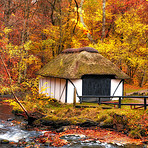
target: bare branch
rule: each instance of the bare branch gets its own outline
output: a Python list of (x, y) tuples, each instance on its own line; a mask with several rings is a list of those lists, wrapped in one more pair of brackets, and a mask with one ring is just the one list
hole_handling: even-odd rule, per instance
[(74, 0), (77, 8), (77, 21), (74, 27), (73, 32), (74, 33), (79, 20), (79, 14), (78, 10), (79, 8), (78, 4), (76, 0)]
[(104, 41), (105, 35), (105, 20), (106, 22), (105, 18), (106, 16), (105, 15), (107, 14), (105, 14), (106, 0), (103, 0), (103, 12), (102, 25), (102, 36), (101, 40)]
[(3, 59), (2, 56), (1, 51), (0, 54), (0, 58), (5, 69), (8, 75), (10, 81), (10, 85), (11, 91), (17, 103), (19, 104), (26, 114), (28, 118), (30, 117), (27, 111), (24, 107), (20, 102), (16, 96), (13, 90), (11, 84), (12, 86), (12, 81), (11, 76), (9, 72)]
[[(82, 8), (84, 0), (81, 0), (80, 7), (80, 22), (82, 23), (83, 27), (85, 27), (88, 31), (88, 29), (85, 23), (84, 23), (82, 11)], [(87, 36), (90, 41), (94, 44), (96, 44), (96, 43), (91, 34), (89, 33), (87, 33)]]

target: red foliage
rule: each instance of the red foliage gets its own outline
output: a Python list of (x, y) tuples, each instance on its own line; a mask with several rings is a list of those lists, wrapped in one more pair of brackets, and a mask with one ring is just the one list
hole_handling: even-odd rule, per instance
[[(59, 147), (65, 145), (66, 145), (69, 143), (65, 140), (59, 138), (65, 135), (85, 135), (89, 141), (93, 140), (97, 141), (98, 139), (100, 142), (115, 143), (127, 144), (129, 143), (142, 144), (140, 139), (133, 139), (121, 133), (115, 131), (111, 131), (107, 129), (102, 129), (98, 127), (94, 128), (81, 128), (76, 126), (76, 127), (70, 129), (63, 132), (59, 133), (54, 132), (54, 133), (51, 131), (45, 132), (44, 135), (37, 139), (37, 141), (43, 143), (47, 142), (51, 144), (53, 146)], [(86, 140), (86, 137), (84, 140), (82, 137), (82, 141)]]
[(139, 7), (139, 6), (144, 4), (145, 2), (146, 4), (146, 0), (117, 0), (119, 1), (113, 0), (111, 0), (109, 1), (110, 5), (108, 5), (108, 9), (110, 9), (113, 14), (125, 13), (127, 11), (133, 8), (135, 8), (135, 9)]

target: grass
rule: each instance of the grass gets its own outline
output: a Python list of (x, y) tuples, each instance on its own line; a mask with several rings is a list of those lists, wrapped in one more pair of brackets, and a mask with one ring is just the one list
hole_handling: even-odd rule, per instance
[[(107, 106), (110, 107), (114, 108), (114, 105), (113, 104), (103, 105), (104, 104), (98, 105), (98, 103), (87, 103), (85, 102), (81, 104), (79, 103), (77, 103), (76, 106), (85, 106), (92, 107), (103, 108), (107, 108)], [(125, 98), (121, 100), (121, 103), (124, 103), (122, 104), (127, 103), (141, 103), (141, 101), (139, 100), (129, 98)], [(126, 105), (122, 106), (122, 109), (130, 109), (130, 106), (124, 106)], [(112, 100), (109, 102), (117, 102), (118, 104), (118, 100)]]
[[(45, 114), (47, 120), (52, 120), (56, 121), (61, 120), (68, 120), (71, 124), (75, 124), (75, 125), (83, 123), (88, 120), (91, 120), (98, 123), (98, 125), (102, 124), (113, 125), (114, 119), (115, 121), (114, 115), (120, 116), (122, 117), (126, 116), (125, 121), (130, 136), (133, 137), (140, 137), (147, 134), (145, 134), (148, 130), (148, 110), (144, 110), (144, 108), (139, 109), (135, 110), (136, 109), (131, 109), (130, 106), (124, 106), (126, 105), (121, 106), (120, 110), (117, 106), (115, 109), (114, 105), (102, 105), (104, 104), (99, 105), (96, 103), (82, 103), (82, 106), (83, 105), (88, 106), (90, 107), (88, 108), (75, 108), (74, 109), (73, 104), (66, 104), (60, 103), (54, 99), (48, 98), (44, 96), (37, 96), (31, 97), (33, 96), (28, 96), (22, 101), (21, 101), (27, 111), (34, 112), (36, 111)], [(124, 98), (123, 100), (122, 98), (122, 103), (138, 103), (141, 101), (128, 98)], [(12, 100), (9, 100), (10, 104), (13, 105), (15, 110), (20, 110), (20, 106)], [(131, 92), (139, 90), (139, 88), (135, 87), (128, 87), (127, 92)], [(111, 108), (109, 109), (103, 109), (107, 107)], [(116, 121), (118, 126), (118, 122), (120, 123), (117, 119)], [(96, 106), (96, 108), (92, 108), (92, 106)], [(81, 104), (78, 103), (75, 105), (81, 105)], [(126, 129), (122, 129), (124, 133), (124, 131)], [(141, 133), (141, 135), (137, 134)], [(118, 102), (118, 100), (115, 101)]]
[[(43, 119), (46, 120), (51, 120), (56, 121), (63, 120), (68, 121), (72, 124), (77, 125), (77, 124), (81, 124), (89, 120), (95, 122), (99, 125), (107, 125), (113, 126), (113, 123), (117, 125), (118, 127), (118, 124), (125, 123), (126, 125), (127, 126), (122, 129), (123, 133), (126, 130), (132, 138), (142, 137), (142, 135), (146, 135), (148, 130), (148, 110), (140, 109), (132, 109), (131, 110), (129, 106), (122, 106), (121, 109), (117, 108), (116, 107), (115, 109), (113, 105), (110, 105), (110, 109), (102, 109), (107, 106), (102, 104), (100, 106), (96, 103), (82, 103), (82, 105), (92, 106), (96, 106), (96, 108), (77, 108), (73, 107), (73, 104), (63, 104), (58, 102), (54, 100), (47, 101), (47, 99), (37, 99), (39, 100), (34, 100), (34, 102), (31, 101), (33, 100), (28, 100), (28, 103), (22, 102), (28, 111), (35, 111), (40, 112), (46, 115), (47, 116)], [(122, 103), (129, 103), (133, 102), (133, 100), (127, 98), (122, 100)], [(121, 117), (125, 117), (122, 122), (114, 117), (115, 115)], [(20, 106), (15, 106), (15, 110), (20, 110)], [(140, 101), (136, 100), (137, 104)], [(10, 102), (14, 105), (18, 105), (12, 103), (14, 102)], [(141, 135), (138, 134), (141, 133)], [(79, 105), (81, 104), (76, 104)], [(41, 122), (36, 122), (39, 123)]]

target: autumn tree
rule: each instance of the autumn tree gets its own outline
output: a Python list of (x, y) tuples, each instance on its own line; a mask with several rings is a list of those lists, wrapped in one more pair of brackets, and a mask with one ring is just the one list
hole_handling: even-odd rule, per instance
[[(139, 83), (140, 87), (141, 86), (147, 81), (146, 70), (147, 72), (147, 64), (148, 62), (146, 57), (148, 56), (147, 51), (147, 24), (143, 23), (143, 19), (139, 13), (140, 12), (142, 7), (137, 7), (134, 2), (133, 5), (131, 1), (127, 1), (129, 2), (128, 4), (130, 5), (122, 5), (126, 7), (125, 8), (121, 7), (121, 12), (117, 11), (116, 17), (114, 17), (113, 25), (111, 21), (111, 27), (108, 31), (110, 32), (107, 32), (108, 36), (105, 40), (105, 43), (102, 43), (98, 42), (98, 46), (96, 47), (103, 55), (107, 57), (113, 62), (116, 64), (131, 77), (132, 83)], [(142, 5), (143, 7), (143, 3), (139, 3)], [(128, 6), (129, 6), (134, 6), (129, 8)]]
[[(146, 85), (148, 77), (147, 74), (147, 38), (148, 32), (147, 28), (148, 22), (147, 20), (148, 4), (146, 0), (93, 0), (35, 0), (0, 0), (1, 3), (0, 8), (1, 11), (0, 16), (0, 41), (1, 51), (8, 68), (13, 78), (13, 80), (19, 83), (35, 77), (35, 73), (46, 63), (52, 58), (58, 54), (63, 50), (67, 48), (74, 48), (86, 46), (91, 46), (99, 50), (99, 52), (108, 58), (131, 77), (131, 81), (141, 86)], [(5, 73), (1, 73), (1, 80), (6, 78)]]

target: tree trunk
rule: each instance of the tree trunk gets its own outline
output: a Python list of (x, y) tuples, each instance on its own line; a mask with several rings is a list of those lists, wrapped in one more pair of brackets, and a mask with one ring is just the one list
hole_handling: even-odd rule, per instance
[(59, 1), (59, 14), (60, 12), (59, 25), (60, 27), (59, 28), (60, 34), (59, 47), (57, 54), (59, 54), (62, 50), (62, 35), (63, 37), (62, 33), (63, 35), (62, 30), (62, 14), (61, 1)]
[(144, 68), (144, 72), (141, 79), (139, 86), (142, 87), (143, 87), (143, 86), (145, 79), (146, 74), (146, 70)]
[[(81, 0), (80, 7), (80, 22), (82, 23), (83, 27), (85, 27), (88, 31), (88, 29), (85, 23), (84, 23), (82, 11), (83, 4), (84, 0)], [(93, 38), (91, 34), (89, 33), (87, 33), (87, 36), (90, 41), (94, 44), (96, 44), (96, 43)]]
[(106, 0), (103, 0), (103, 12), (102, 25), (102, 38), (101, 36), (102, 43), (104, 41), (105, 35), (105, 27), (106, 17), (105, 10), (106, 4)]
[[(24, 20), (22, 34), (22, 39), (21, 43), (22, 47), (23, 45), (27, 40), (28, 42), (28, 33), (29, 35), (28, 31), (29, 33), (28, 29), (29, 25), (28, 27), (29, 22), (28, 24), (29, 19), (30, 9), (30, 4), (31, 6), (30, 0), (25, 0), (24, 3), (25, 1), (24, 16)], [(19, 64), (19, 70), (18, 83), (21, 83), (22, 77), (23, 79), (23, 74), (25, 78), (26, 77), (27, 71), (27, 63), (24, 63), (25, 67), (26, 68), (22, 69), (23, 63), (22, 65), (23, 61), (24, 56), (25, 57), (27, 58), (28, 56), (28, 52), (26, 51), (22, 48), (19, 50), (21, 50), (21, 54)]]

